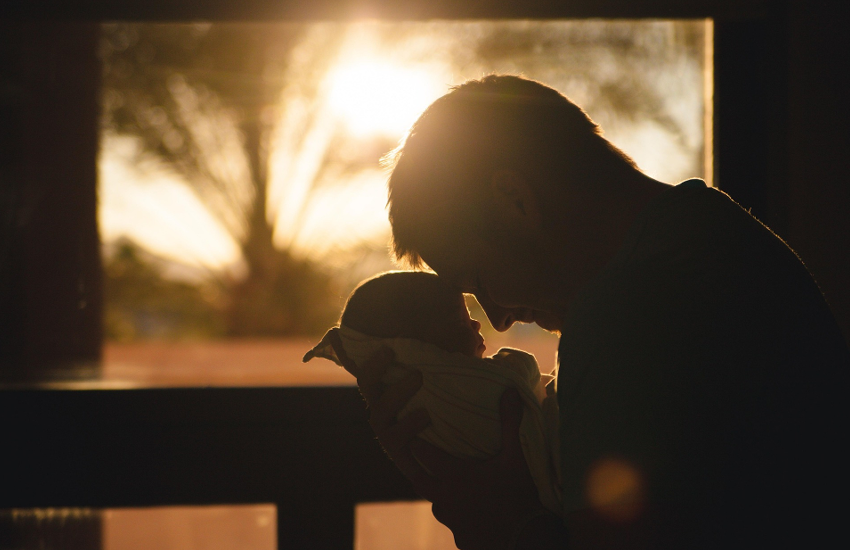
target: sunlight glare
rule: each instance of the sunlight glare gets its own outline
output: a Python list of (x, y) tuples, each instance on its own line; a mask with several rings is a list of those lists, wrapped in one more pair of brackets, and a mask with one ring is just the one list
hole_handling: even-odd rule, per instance
[(166, 172), (151, 173), (141, 170), (133, 161), (133, 151), (139, 146), (133, 138), (108, 136), (104, 139), (99, 164), (99, 222), (102, 239), (107, 242), (126, 237), (161, 256), (183, 264), (218, 269), (233, 265), (239, 260), (240, 252), (238, 245), (184, 183), (177, 177)]
[(330, 251), (352, 247), (362, 242), (376, 241), (382, 243), (389, 239), (390, 228), (385, 209), (386, 193), (385, 177), (380, 170), (367, 170), (338, 185), (317, 189), (306, 208), (296, 240), (290, 244), (300, 253), (308, 257), (321, 258)]
[(343, 64), (331, 72), (329, 102), (332, 109), (343, 121), (351, 133), (360, 136), (375, 134), (399, 136), (405, 132), (423, 110), (435, 99), (447, 91), (445, 85), (441, 85), (433, 73), (422, 67), (409, 67), (378, 60), (369, 60)]

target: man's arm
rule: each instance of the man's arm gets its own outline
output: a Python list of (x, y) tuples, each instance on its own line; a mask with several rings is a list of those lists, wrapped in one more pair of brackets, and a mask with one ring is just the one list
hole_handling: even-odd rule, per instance
[[(414, 455), (433, 476), (436, 482), (427, 498), (433, 502), (432, 510), (436, 519), (451, 529), (460, 550), (510, 550), (526, 547), (544, 550), (565, 548), (566, 534), (560, 518), (545, 509), (539, 499), (537, 490), (525, 461), (519, 437), (519, 428), (523, 413), (520, 397), (516, 390), (510, 389), (504, 392), (500, 404), (500, 415), (502, 426), (502, 448), (496, 456), (484, 461), (475, 461), (459, 459), (417, 438), (410, 445)], [(529, 538), (527, 531), (536, 526), (546, 527), (535, 537)]]
[(519, 435), (519, 426), (522, 419), (522, 405), (516, 390), (505, 391), (500, 404), (502, 423), (502, 449), (498, 455), (486, 461), (474, 461), (458, 459), (415, 437), (429, 423), (427, 413), (423, 410), (412, 413), (396, 422), (397, 415), (421, 386), (421, 375), (413, 374), (398, 384), (385, 388), (380, 381), (385, 370), (392, 363), (392, 353), (388, 350), (371, 359), (360, 372), (369, 373), (358, 378), (358, 384), (370, 410), (370, 423), (384, 449), (403, 473), (410, 479), (416, 492), (431, 502), (434, 516), (452, 530), (457, 545), (460, 550), (534, 548), (538, 550), (566, 548), (566, 533), (561, 519), (543, 509), (523, 455)]
[(410, 444), (422, 430), (430, 424), (430, 419), (425, 409), (418, 409), (405, 416), (401, 421), (397, 420), (398, 414), (418, 391), (422, 383), (422, 374), (418, 371), (413, 372), (396, 384), (386, 387), (381, 381), (388, 367), (392, 364), (394, 353), (390, 348), (383, 348), (357, 371), (360, 375), (357, 379), (358, 387), (370, 410), (369, 422), (383, 448), (399, 469), (412, 483), (416, 491), (423, 496), (431, 492), (436, 481), (420, 464), (412, 454)]
[(693, 520), (684, 509), (653, 509), (645, 501), (639, 514), (626, 518), (616, 508), (622, 504), (614, 501), (612, 511), (604, 508), (579, 510), (560, 518), (546, 511), (540, 502), (521, 449), (519, 426), (522, 419), (522, 407), (515, 391), (506, 391), (500, 404), (500, 415), (502, 422), (502, 451), (484, 462), (458, 459), (415, 437), (430, 423), (425, 410), (415, 411), (397, 422), (395, 418), (421, 386), (421, 374), (415, 373), (399, 383), (386, 388), (379, 380), (392, 361), (392, 351), (386, 350), (384, 354), (375, 356), (362, 371), (373, 374), (357, 379), (370, 410), (370, 423), (385, 451), (411, 482), (416, 492), (431, 502), (434, 516), (453, 531), (458, 548), (462, 550), (564, 550), (597, 550), (601, 549), (634, 550), (650, 548), (675, 547), (675, 533), (688, 533)]

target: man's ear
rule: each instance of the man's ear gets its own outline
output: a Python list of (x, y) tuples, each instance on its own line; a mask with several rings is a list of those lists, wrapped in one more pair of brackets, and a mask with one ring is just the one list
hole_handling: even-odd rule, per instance
[(501, 222), (517, 224), (529, 229), (538, 229), (542, 227), (542, 214), (540, 208), (540, 202), (537, 195), (524, 175), (514, 170), (503, 169), (495, 171), (492, 175), (490, 183), (490, 191), (492, 199), (493, 213)]

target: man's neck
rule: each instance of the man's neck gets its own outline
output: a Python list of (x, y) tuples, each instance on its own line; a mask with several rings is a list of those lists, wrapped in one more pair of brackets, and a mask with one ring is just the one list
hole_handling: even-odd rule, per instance
[[(560, 198), (551, 202), (552, 214), (549, 219), (553, 220), (552, 232), (558, 255), (557, 265), (563, 270), (558, 275), (563, 283), (563, 295), (558, 299), (565, 310), (578, 291), (596, 277), (614, 257), (623, 245), (626, 237), (640, 212), (659, 194), (671, 186), (635, 171), (607, 181), (603, 180), (576, 189), (571, 186), (564, 189)], [(553, 212), (561, 206), (560, 213)]]

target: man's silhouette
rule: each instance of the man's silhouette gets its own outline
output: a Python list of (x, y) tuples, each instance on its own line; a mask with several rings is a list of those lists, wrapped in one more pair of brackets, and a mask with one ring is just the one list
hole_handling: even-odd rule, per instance
[(428, 265), (457, 288), (476, 296), (496, 330), (506, 330), (513, 322), (531, 322), (560, 333), (558, 387), (561, 421), (562, 486), (565, 502), (563, 518), (547, 516), (531, 491), (516, 437), (517, 412), (508, 394), (503, 401), (504, 451), (493, 460), (474, 464), (453, 459), (414, 439), (428, 420), (420, 415), (395, 422), (395, 414), (418, 387), (416, 379), (385, 390), (373, 380), (359, 381), (372, 410), (371, 422), (382, 444), (421, 494), (433, 502), (434, 515), (453, 530), (459, 548), (762, 548), (826, 544), (841, 520), (833, 491), (846, 489), (842, 446), (848, 369), (848, 349), (814, 281), (796, 255), (774, 234), (725, 195), (694, 179), (672, 186), (651, 179), (606, 139), (583, 111), (553, 89), (519, 77), (492, 76), (457, 87), (424, 111), (392, 160), (388, 203), (396, 256), (414, 266)]

